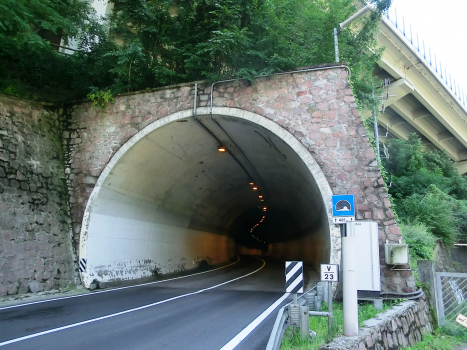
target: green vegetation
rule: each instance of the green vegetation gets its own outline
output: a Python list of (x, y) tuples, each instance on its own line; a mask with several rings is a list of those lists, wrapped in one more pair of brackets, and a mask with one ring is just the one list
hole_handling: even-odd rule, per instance
[[(389, 192), (391, 196), (400, 221), (404, 225), (418, 227), (415, 231), (411, 229), (405, 230), (404, 234), (414, 255), (420, 259), (427, 259), (421, 244), (417, 244), (417, 239), (424, 240), (426, 230), (448, 245), (467, 239), (467, 179), (459, 174), (453, 162), (445, 152), (424, 150), (420, 139), (413, 133), (407, 140), (391, 139), (387, 143), (390, 157), (382, 160), (385, 171), (386, 181), (389, 185)], [(433, 241), (429, 239), (427, 243), (430, 247)], [(414, 232), (422, 234), (418, 239)], [(411, 232), (411, 237), (406, 236)]]
[[(96, 17), (89, 0), (4, 0), (0, 5), (0, 61), (0, 92), (59, 103), (84, 98), (94, 91), (110, 91), (112, 95), (202, 79), (213, 81), (228, 77), (251, 78), (302, 66), (334, 62), (333, 28), (357, 10), (352, 0), (213, 0), (111, 0), (115, 6), (115, 12), (104, 21)], [(348, 63), (352, 72), (351, 83), (361, 106), (368, 105), (374, 102), (371, 96), (372, 86), (377, 83), (372, 76), (373, 67), (380, 57), (382, 51), (376, 48), (376, 34), (381, 13), (390, 6), (390, 0), (373, 0), (379, 10), (354, 23), (339, 35), (340, 58)], [(72, 55), (63, 55), (56, 50), (61, 38), (78, 43), (78, 52)]]
[(106, 104), (110, 102), (111, 103), (115, 102), (114, 101), (114, 97), (110, 91), (107, 91), (97, 90), (88, 94), (87, 97), (89, 100), (93, 102), (93, 105), (101, 108), (105, 108)]
[[(417, 260), (434, 260), (434, 250), (437, 240), (443, 241), (448, 247), (454, 243), (467, 241), (467, 228), (466, 224), (467, 212), (467, 179), (459, 174), (452, 161), (445, 152), (424, 150), (419, 138), (413, 134), (406, 140), (391, 139), (386, 143), (390, 157), (382, 160), (383, 171), (398, 218), (405, 243), (409, 244), (410, 265), (414, 270), (414, 274), (417, 279)], [(423, 341), (408, 349), (417, 350), (450, 350), (461, 343), (467, 341), (467, 334), (466, 330), (460, 331), (460, 325), (449, 324), (439, 328), (432, 334), (423, 335)], [(451, 315), (450, 319), (454, 319), (457, 315)]]
[[(316, 337), (310, 338), (301, 337), (298, 329), (295, 333), (293, 328), (288, 328), (284, 335), (280, 350), (306, 350), (314, 350), (336, 337), (343, 335), (343, 308), (342, 303), (333, 303), (333, 324), (331, 337), (328, 337), (328, 321), (327, 317), (320, 317), (310, 316), (310, 329), (317, 333)], [(389, 301), (383, 303), (383, 310), (375, 309), (372, 304), (365, 303), (363, 304), (359, 304), (358, 311), (359, 327), (364, 326), (364, 321), (374, 317), (378, 314), (385, 311), (393, 306), (395, 302)], [(322, 311), (327, 311), (327, 305), (323, 302)]]
[(455, 349), (455, 346), (459, 346), (462, 342), (467, 342), (467, 332), (462, 332), (454, 331), (448, 327), (440, 327), (432, 334), (427, 334), (423, 336), (423, 340), (412, 347), (406, 348), (408, 350), (451, 350)]
[[(2, 0), (0, 4), (0, 59), (0, 92), (30, 99), (37, 99), (55, 102), (69, 101), (84, 97), (91, 91), (93, 86), (104, 86), (112, 83), (112, 78), (106, 72), (111, 62), (103, 59), (104, 53), (114, 47), (111, 42), (107, 41), (104, 28), (99, 23), (88, 1), (56, 0)], [(68, 56), (59, 53), (57, 46), (63, 36), (66, 45), (73, 40), (79, 41), (81, 49), (89, 49), (87, 53), (78, 52), (74, 55)]]

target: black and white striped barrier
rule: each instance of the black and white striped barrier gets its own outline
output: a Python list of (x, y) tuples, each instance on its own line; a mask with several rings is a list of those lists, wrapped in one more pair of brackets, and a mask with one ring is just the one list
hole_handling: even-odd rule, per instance
[(79, 265), (79, 269), (81, 273), (86, 271), (86, 259), (82, 258), (83, 259), (80, 259)]
[(291, 293), (303, 293), (303, 287), (304, 283), (303, 276), (303, 261), (286, 261), (286, 292)]

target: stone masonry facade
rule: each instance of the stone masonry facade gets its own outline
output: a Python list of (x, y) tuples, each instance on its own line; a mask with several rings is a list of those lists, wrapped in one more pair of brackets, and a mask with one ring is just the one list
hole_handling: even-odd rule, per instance
[(413, 346), (422, 340), (423, 335), (431, 333), (433, 329), (432, 325), (433, 319), (430, 313), (428, 304), (425, 295), (418, 302), (414, 301), (406, 301), (381, 314), (369, 320), (365, 321), (365, 326), (359, 329), (359, 334), (355, 337), (340, 337), (335, 339), (330, 343), (320, 347), (319, 350), (391, 350), (402, 349)]
[[(0, 101), (0, 245), (0, 295), (28, 292), (28, 283), (36, 281), (32, 286), (44, 289), (72, 283), (74, 271), (77, 267), (74, 254), (78, 253), (81, 224), (88, 199), (99, 176), (114, 154), (134, 135), (150, 124), (173, 113), (193, 109), (195, 84), (191, 83), (119, 96), (104, 109), (96, 108), (90, 102), (60, 108), (55, 112), (32, 103), (2, 97)], [(411, 271), (391, 271), (384, 263), (384, 241), (397, 242), (401, 236), (376, 159), (349, 85), (347, 69), (342, 66), (331, 67), (311, 67), (305, 70), (259, 78), (252, 84), (242, 81), (215, 84), (213, 91), (213, 106), (240, 109), (255, 113), (276, 123), (288, 131), (307, 148), (321, 168), (334, 194), (354, 194), (356, 199), (357, 219), (378, 221), (382, 273), (381, 278), (383, 291), (411, 292), (416, 288)], [(210, 106), (211, 85), (198, 83), (197, 107)]]
[[(322, 169), (334, 194), (355, 194), (358, 220), (376, 220), (379, 225), (380, 252), (382, 273), (381, 278), (383, 291), (412, 292), (416, 288), (411, 271), (393, 271), (384, 264), (384, 241), (398, 242), (402, 234), (396, 223), (383, 179), (349, 84), (347, 68), (341, 67), (321, 67), (256, 79), (253, 85), (246, 81), (229, 82), (213, 85), (213, 106), (237, 108), (258, 114), (273, 121), (291, 133), (306, 147)], [(78, 243), (86, 203), (99, 176), (115, 152), (136, 133), (155, 121), (176, 112), (193, 109), (195, 84), (191, 83), (149, 91), (119, 96), (103, 110), (93, 107), (91, 103), (84, 103), (59, 111), (63, 127), (63, 136), (68, 179), (74, 242)], [(200, 83), (198, 87), (197, 107), (209, 107), (211, 86)]]
[(60, 287), (67, 287), (73, 284), (74, 268), (72, 260), (69, 210), (67, 206), (67, 194), (58, 118), (54, 110), (46, 110), (39, 104), (14, 99), (0, 95), (0, 297), (9, 294), (44, 291)]

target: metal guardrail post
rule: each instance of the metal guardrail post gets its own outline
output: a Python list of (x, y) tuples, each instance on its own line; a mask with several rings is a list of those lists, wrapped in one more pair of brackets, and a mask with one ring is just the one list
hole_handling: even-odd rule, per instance
[(275, 350), (279, 349), (284, 332), (286, 327), (285, 326), (288, 316), (288, 310), (286, 310), (287, 306), (283, 306), (279, 311), (269, 339), (267, 345), (266, 350)]

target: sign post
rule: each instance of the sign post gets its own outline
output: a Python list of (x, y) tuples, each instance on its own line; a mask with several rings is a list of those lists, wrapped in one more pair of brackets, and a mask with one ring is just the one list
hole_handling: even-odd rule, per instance
[(331, 336), (331, 333), (333, 321), (333, 312), (332, 301), (333, 297), (332, 292), (332, 282), (339, 282), (339, 265), (335, 264), (321, 264), (320, 274), (321, 274), (321, 282), (327, 282), (328, 292), (328, 335)]
[(343, 302), (344, 336), (358, 336), (358, 312), (357, 289), (357, 275), (356, 250), (356, 239), (353, 233), (349, 233), (347, 229), (347, 222), (351, 222), (355, 221), (355, 206), (354, 195), (332, 195), (333, 223), (341, 225), (342, 255), (343, 291)]

